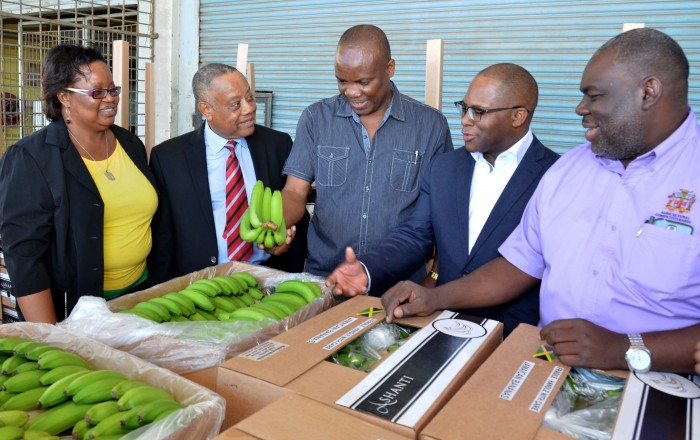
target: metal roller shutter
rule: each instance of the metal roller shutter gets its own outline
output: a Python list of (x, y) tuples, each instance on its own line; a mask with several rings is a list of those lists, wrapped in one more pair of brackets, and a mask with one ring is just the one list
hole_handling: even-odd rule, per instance
[(334, 52), (338, 38), (345, 29), (358, 23), (371, 23), (379, 26), (387, 33), (397, 65), (394, 80), (401, 91), (423, 101), (426, 39), (444, 39), (443, 110), (449, 120), (456, 147), (462, 145), (458, 115), (451, 102), (463, 97), (473, 76), (484, 67), (497, 62), (514, 62), (530, 70), (540, 85), (540, 102), (533, 121), (533, 130), (546, 145), (562, 153), (583, 141), (583, 130), (574, 109), (581, 96), (578, 87), (581, 74), (592, 53), (604, 42), (621, 31), (623, 23), (641, 23), (667, 33), (680, 42), (691, 62), (690, 98), (692, 107), (700, 112), (700, 1), (656, 0), (616, 1), (609, 0), (547, 1), (516, 0), (426, 1), (380, 0), (345, 2), (328, 1), (200, 0), (200, 62), (224, 62), (235, 65), (237, 44), (249, 43), (248, 61), (255, 64), (256, 89), (274, 91), (272, 127), (294, 135), (297, 119), (304, 108), (315, 101), (337, 93), (333, 67)]

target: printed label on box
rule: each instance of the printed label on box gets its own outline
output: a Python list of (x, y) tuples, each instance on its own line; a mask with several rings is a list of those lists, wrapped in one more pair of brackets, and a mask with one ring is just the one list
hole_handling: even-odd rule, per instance
[(512, 400), (515, 396), (520, 388), (522, 384), (530, 373), (535, 365), (535, 363), (530, 361), (523, 361), (523, 362), (516, 372), (511, 378), (509, 382), (500, 394), (499, 397), (505, 400)]
[[(495, 329), (499, 322), (460, 315), (446, 310), (430, 325), (414, 333), (410, 339), (374, 370), (363, 380), (335, 403), (362, 411), (413, 428), (455, 376), (474, 354), (485, 340), (484, 336)], [(442, 320), (450, 320), (439, 324), (435, 323)], [(451, 329), (447, 333), (440, 330)]]
[(326, 350), (333, 350), (344, 342), (348, 340), (353, 339), (360, 331), (376, 322), (376, 319), (372, 318), (362, 323), (327, 345), (323, 347)]
[(313, 344), (314, 344), (319, 342), (325, 338), (337, 332), (346, 327), (358, 319), (359, 318), (349, 317), (338, 323), (318, 334), (306, 341)]
[(255, 361), (261, 361), (275, 354), (288, 347), (288, 344), (281, 343), (276, 341), (268, 340), (239, 355), (244, 358)]
[(556, 366), (552, 371), (545, 382), (532, 403), (529, 408), (531, 412), (532, 411), (538, 413), (543, 409), (544, 405), (548, 398), (555, 389), (555, 386), (559, 378), (560, 378), (564, 371), (563, 367)]

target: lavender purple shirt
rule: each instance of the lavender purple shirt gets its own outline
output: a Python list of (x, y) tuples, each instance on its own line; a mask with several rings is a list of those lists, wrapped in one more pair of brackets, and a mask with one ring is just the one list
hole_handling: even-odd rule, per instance
[[(700, 323), (700, 203), (696, 203), (700, 188), (700, 133), (695, 114), (690, 110), (688, 117), (674, 133), (651, 151), (635, 159), (625, 169), (619, 161), (602, 158), (592, 153), (588, 142), (568, 152), (552, 166), (542, 179), (524, 213), (521, 223), (498, 250), (508, 261), (531, 276), (542, 279), (540, 309), (542, 326), (559, 319), (583, 318), (617, 333), (674, 330)], [(676, 231), (667, 229), (668, 221), (675, 222)], [(650, 217), (657, 219), (656, 224), (649, 222)]]

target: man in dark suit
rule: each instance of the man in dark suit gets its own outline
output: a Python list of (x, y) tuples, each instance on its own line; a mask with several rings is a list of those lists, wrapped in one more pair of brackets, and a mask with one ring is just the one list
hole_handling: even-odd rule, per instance
[[(431, 161), (422, 181), (420, 195), (416, 206), (407, 220), (396, 228), (381, 245), (358, 261), (351, 249), (346, 250), (346, 261), (328, 277), (327, 285), (333, 286), (334, 293), (349, 296), (365, 293), (369, 289), (370, 294), (378, 295), (408, 275), (407, 271), (435, 245), (438, 259), (424, 284), (442, 284), (461, 277), (487, 262), (499, 256), (498, 248), (518, 224), (525, 208), (541, 177), (559, 156), (542, 145), (532, 133), (529, 127), (538, 98), (538, 87), (533, 77), (521, 66), (505, 63), (491, 66), (482, 71), (474, 78), (464, 99), (455, 103), (462, 111), (462, 132), (466, 147), (436, 157)], [(508, 334), (521, 322), (537, 325), (539, 318), (539, 285), (528, 293), (504, 305), (489, 308), (465, 310), (464, 312), (502, 321)]]
[[(236, 140), (235, 155), (240, 165), (248, 198), (256, 181), (260, 180), (273, 190), (281, 190), (287, 182), (281, 171), (292, 146), (292, 140), (288, 134), (255, 124), (256, 108), (255, 98), (245, 77), (233, 67), (223, 64), (213, 63), (201, 67), (193, 78), (193, 89), (198, 109), (206, 120), (199, 129), (171, 139), (155, 147), (151, 152), (150, 163), (159, 191), (159, 207), (153, 221), (153, 247), (149, 260), (149, 276), (156, 283), (229, 261), (224, 231), (226, 220), (226, 161), (231, 152), (225, 147), (230, 140)], [(306, 258), (306, 234), (309, 218), (308, 211), (302, 221), (288, 231), (288, 242), (298, 235), (287, 252), (274, 255), (278, 250), (254, 246), (253, 255), (246, 262), (263, 265), (290, 272), (301, 272)]]

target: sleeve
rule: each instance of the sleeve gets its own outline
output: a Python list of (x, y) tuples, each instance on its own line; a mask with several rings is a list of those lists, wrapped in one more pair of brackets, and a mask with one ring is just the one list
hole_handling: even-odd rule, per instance
[(415, 206), (408, 217), (390, 233), (384, 241), (361, 258), (372, 280), (372, 288), (370, 294), (383, 293), (386, 287), (390, 287), (397, 282), (411, 277), (426, 260), (426, 256), (434, 245), (435, 239), (430, 206), (430, 176), (435, 163), (431, 161), (422, 178), (419, 196)]
[(151, 153), (150, 168), (154, 176), (158, 190), (158, 207), (151, 222), (152, 242), (152, 248), (148, 258), (148, 267), (150, 284), (158, 284), (173, 278), (175, 273), (174, 264), (174, 243), (172, 217), (168, 196), (166, 191), (164, 191), (164, 178), (161, 170), (160, 157), (156, 147)]
[(540, 236), (540, 209), (545, 179), (543, 178), (540, 182), (532, 197), (526, 207), (521, 220), (519, 224), (506, 240), (499, 248), (501, 255), (512, 264), (522, 271), (535, 278), (542, 279), (545, 268), (545, 262), (543, 257)]
[(315, 180), (315, 167), (316, 161), (314, 157), (315, 147), (315, 122), (313, 118), (311, 110), (307, 108), (302, 113), (297, 125), (295, 139), (289, 157), (288, 157), (283, 170), (284, 175), (296, 177), (305, 181), (312, 182)]
[(0, 233), (5, 261), (13, 286), (13, 294), (18, 297), (33, 294), (51, 288), (51, 279), (44, 262), (54, 230), (54, 216), (55, 202), (43, 172), (32, 156), (21, 147), (11, 147), (0, 161)]

